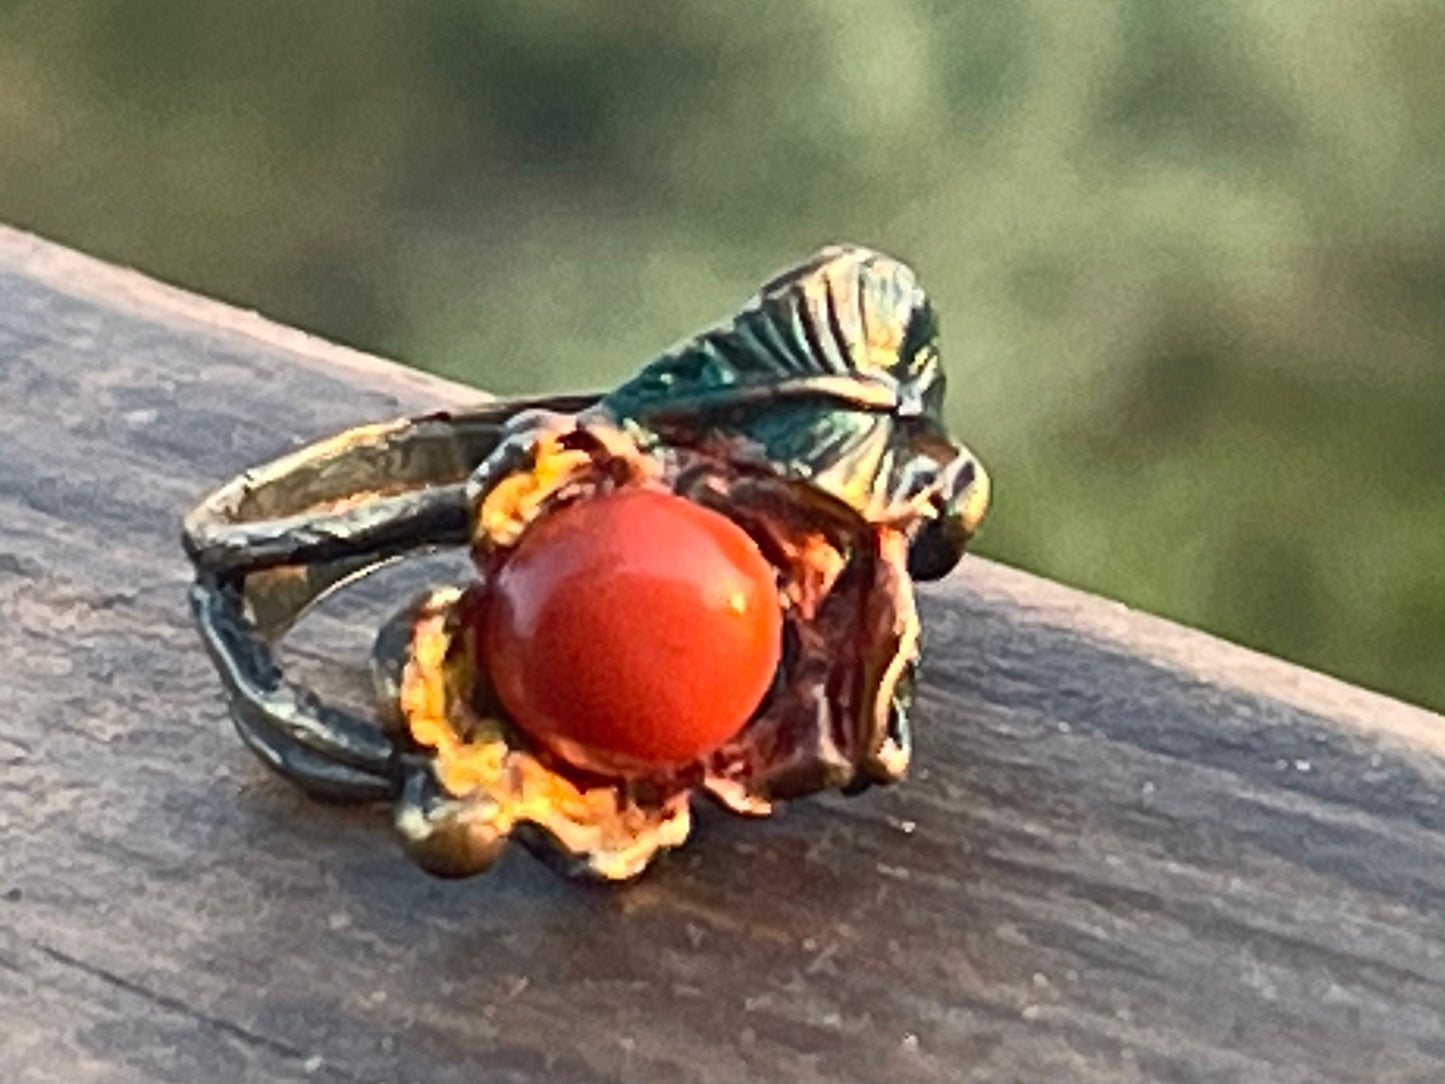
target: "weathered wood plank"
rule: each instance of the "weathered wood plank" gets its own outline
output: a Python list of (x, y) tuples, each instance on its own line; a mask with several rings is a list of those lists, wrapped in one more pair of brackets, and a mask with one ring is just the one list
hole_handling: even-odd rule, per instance
[[(0, 1022), (0, 1079), (26, 1081), (689, 1079), (1401, 1082), (1445, 1079), (1445, 719), (978, 559), (923, 598), (931, 652), (918, 715), (918, 771), (894, 791), (802, 803), (764, 824), (707, 815), (696, 839), (635, 886), (600, 891), (557, 881), (518, 852), (485, 879), (433, 882), (398, 855), (378, 814), (315, 806), (266, 774), (230, 735), (217, 684), (185, 617), (177, 518), (204, 491), (245, 465), (357, 421), (446, 404), (472, 393), (319, 342), (14, 233), (0, 232)], [(313, 623), (311, 653), (360, 652), (387, 594), (384, 582)], [(359, 685), (354, 667), (327, 680)]]

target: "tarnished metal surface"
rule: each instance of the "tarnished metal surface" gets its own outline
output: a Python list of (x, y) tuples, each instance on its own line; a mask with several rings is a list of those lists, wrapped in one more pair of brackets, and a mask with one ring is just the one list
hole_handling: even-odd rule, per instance
[[(509, 833), (572, 870), (611, 879), (634, 875), (656, 850), (686, 838), (688, 794), (698, 789), (738, 812), (765, 814), (774, 801), (832, 786), (852, 790), (900, 778), (909, 759), (908, 705), (920, 638), (910, 576), (939, 577), (956, 563), (988, 506), (988, 477), (970, 452), (950, 438), (942, 420), (943, 375), (932, 308), (908, 267), (864, 248), (831, 248), (768, 283), (734, 319), (669, 351), (611, 393), (503, 401), (467, 413), (413, 418), (353, 429), (239, 477), (205, 500), (185, 521), (185, 546), (198, 572), (191, 604), (204, 641), (227, 687), (238, 732), (262, 759), (318, 797), (395, 801), (396, 825), (423, 866), (453, 875), (489, 866)], [(483, 575), (468, 591), (485, 591), (487, 563), (502, 561), (532, 521), (560, 503), (628, 484), (675, 491), (730, 517), (751, 535), (779, 573), (790, 642), (772, 692), (736, 738), (707, 760), (649, 779), (585, 780), (536, 750), (482, 693), (468, 653), (454, 650), (445, 594), (433, 595), (408, 637), (392, 631), (379, 640), (378, 672), (389, 675), (380, 718), (402, 721), (397, 728), (335, 709), (287, 680), (271, 647), (310, 605), (337, 587), (390, 561), (440, 547), (472, 546)]]

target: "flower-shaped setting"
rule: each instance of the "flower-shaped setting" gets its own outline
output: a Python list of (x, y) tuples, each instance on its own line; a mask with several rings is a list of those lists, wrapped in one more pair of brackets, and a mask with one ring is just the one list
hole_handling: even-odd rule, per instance
[[(198, 569), (196, 616), (230, 689), (237, 728), (263, 759), (322, 797), (390, 798), (406, 849), (428, 871), (457, 877), (490, 867), (512, 837), (565, 871), (610, 880), (629, 879), (689, 834), (694, 793), (743, 815), (767, 815), (776, 802), (832, 787), (854, 792), (901, 778), (910, 758), (908, 710), (921, 639), (912, 579), (939, 577), (956, 563), (988, 506), (988, 477), (970, 452), (949, 438), (942, 416), (943, 386), (933, 311), (907, 266), (866, 249), (832, 248), (769, 283), (735, 318), (673, 348), (610, 394), (505, 403), (465, 416), (442, 416), (353, 431), (237, 480), (205, 502), (187, 522), (187, 547)], [(383, 628), (376, 651), (381, 723), (347, 717), (284, 681), (267, 648), (309, 603), (344, 581), (413, 549), (468, 545), (476, 578), (430, 591)]]

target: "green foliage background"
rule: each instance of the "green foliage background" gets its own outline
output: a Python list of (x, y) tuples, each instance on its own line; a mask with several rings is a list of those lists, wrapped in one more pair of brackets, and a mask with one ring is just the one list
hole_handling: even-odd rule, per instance
[(0, 0), (0, 218), (342, 340), (502, 392), (611, 384), (659, 348), (733, 308), (765, 275), (833, 239), (857, 240), (895, 252), (918, 267), (943, 315), (955, 426), (992, 468), (998, 493), (982, 552), (1408, 698), (1445, 709), (1445, 3), (1417, 0), (891, 0), (717, 0), (709, 3), (555, 0), (254, 0), (225, 4), (124, 0)]

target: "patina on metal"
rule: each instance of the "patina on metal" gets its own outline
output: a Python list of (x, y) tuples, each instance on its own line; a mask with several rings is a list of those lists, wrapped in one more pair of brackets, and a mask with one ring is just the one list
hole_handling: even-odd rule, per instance
[[(401, 839), (420, 865), (441, 875), (466, 875), (489, 867), (511, 837), (568, 873), (613, 880), (635, 876), (659, 852), (687, 838), (691, 795), (701, 791), (738, 813), (765, 815), (775, 802), (833, 786), (852, 792), (902, 777), (910, 756), (908, 710), (920, 633), (911, 580), (941, 577), (956, 564), (988, 507), (988, 476), (970, 451), (950, 438), (943, 417), (944, 378), (933, 309), (908, 266), (865, 248), (832, 247), (769, 282), (735, 317), (665, 352), (612, 392), (498, 401), (468, 412), (438, 414), (355, 428), (241, 475), (209, 496), (185, 519), (184, 545), (198, 573), (191, 597), (195, 620), (230, 697), (231, 714), (242, 739), (262, 760), (320, 799), (392, 802)], [(475, 663), (465, 616), (486, 592), (487, 578), (536, 520), (561, 504), (633, 484), (673, 492), (721, 512), (747, 531), (776, 570), (785, 608), (785, 648), (773, 689), (735, 738), (702, 761), (645, 777), (580, 772), (540, 749), (505, 716)], [(436, 589), (405, 607), (378, 635), (373, 659), (381, 703), (375, 719), (342, 711), (288, 680), (272, 648), (311, 605), (339, 586), (398, 558), (447, 547), (470, 547), (480, 571), (476, 582)]]

